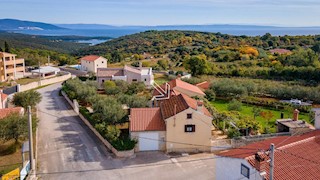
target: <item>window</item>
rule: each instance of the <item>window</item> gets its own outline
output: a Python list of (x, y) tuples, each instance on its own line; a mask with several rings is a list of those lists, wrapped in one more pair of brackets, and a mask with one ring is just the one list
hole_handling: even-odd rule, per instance
[(247, 165), (241, 164), (241, 174), (247, 178), (249, 179), (250, 177), (250, 171), (249, 167), (245, 166)]
[(192, 114), (190, 113), (187, 114), (187, 119), (192, 119)]
[(185, 125), (185, 132), (195, 132), (195, 125)]
[(102, 80), (102, 83), (106, 82), (104, 81), (106, 80)]
[(132, 79), (133, 82), (136, 82), (138, 80), (136, 79)]
[(147, 79), (144, 79), (144, 81), (147, 81)]
[(104, 63), (104, 61), (101, 62)]

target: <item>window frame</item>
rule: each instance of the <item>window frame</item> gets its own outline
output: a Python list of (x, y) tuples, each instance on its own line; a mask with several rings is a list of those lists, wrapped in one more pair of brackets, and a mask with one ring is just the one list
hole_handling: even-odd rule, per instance
[[(185, 127), (184, 131), (187, 133), (190, 133), (195, 132), (195, 125), (193, 124), (186, 124)], [(188, 129), (191, 128), (191, 130)]]
[(249, 179), (250, 179), (250, 168), (242, 163), (241, 164), (240, 173), (245, 177)]
[(187, 113), (187, 119), (192, 119), (192, 113)]

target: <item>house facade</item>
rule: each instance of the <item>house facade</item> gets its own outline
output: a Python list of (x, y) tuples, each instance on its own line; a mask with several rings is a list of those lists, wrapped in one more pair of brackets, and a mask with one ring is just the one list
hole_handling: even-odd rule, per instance
[(191, 98), (183, 94), (179, 94), (181, 95), (171, 97), (170, 99), (160, 102), (160, 106), (163, 118), (164, 118), (166, 126), (166, 152), (188, 152), (207, 151), (211, 151), (211, 131), (213, 127), (212, 122), (212, 117), (208, 110), (204, 106), (202, 102), (196, 100)]
[(83, 57), (80, 59), (81, 63), (81, 70), (84, 71), (88, 72), (97, 73), (97, 69), (100, 68), (107, 68), (107, 59), (101, 56), (92, 55), (88, 55), (88, 56)]
[(10, 79), (16, 79), (24, 77), (25, 71), (25, 63), (24, 59), (18, 58), (16, 58), (16, 56), (17, 55), (4, 52), (0, 52), (0, 82), (2, 82), (6, 81)]
[(124, 68), (99, 68), (97, 71), (97, 80), (99, 85), (102, 86), (102, 85), (105, 81), (112, 80), (123, 80), (129, 83), (136, 82), (142, 82), (147, 86), (151, 86), (154, 82), (154, 78), (152, 70), (152, 68), (137, 67), (133, 67), (125, 65)]

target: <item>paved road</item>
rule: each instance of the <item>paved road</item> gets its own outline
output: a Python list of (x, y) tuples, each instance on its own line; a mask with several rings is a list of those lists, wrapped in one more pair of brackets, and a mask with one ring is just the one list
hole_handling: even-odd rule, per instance
[(95, 140), (90, 132), (76, 115), (70, 108), (62, 97), (58, 95), (60, 84), (56, 84), (37, 90), (42, 94), (43, 98), (39, 106), (39, 115), (40, 119), (38, 137), (38, 168), (37, 175), (42, 179), (87, 179), (91, 180), (108, 179), (189, 179), (214, 179), (214, 162), (213, 155), (209, 154), (205, 154), (185, 157), (171, 158), (160, 152), (149, 152), (137, 153), (136, 158), (122, 159), (114, 158), (104, 147), (99, 141)]

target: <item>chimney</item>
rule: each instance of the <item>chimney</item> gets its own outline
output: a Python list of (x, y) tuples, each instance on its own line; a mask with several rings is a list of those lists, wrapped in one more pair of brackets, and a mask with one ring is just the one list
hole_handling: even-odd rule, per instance
[(258, 152), (255, 155), (255, 166), (254, 166), (259, 172), (264, 171), (266, 170), (269, 164), (267, 161), (268, 157), (267, 159), (268, 156), (263, 152), (262, 151)]
[(201, 100), (199, 101), (197, 101), (197, 111), (201, 113), (203, 113), (203, 101)]
[(293, 121), (297, 121), (299, 118), (299, 110), (297, 109), (295, 109), (293, 113)]

